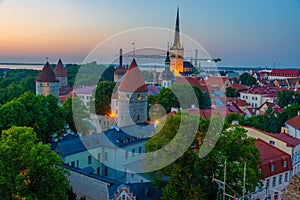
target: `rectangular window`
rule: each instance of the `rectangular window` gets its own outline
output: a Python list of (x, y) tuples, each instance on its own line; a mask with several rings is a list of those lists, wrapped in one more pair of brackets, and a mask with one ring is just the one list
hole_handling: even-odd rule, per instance
[(88, 164), (91, 164), (92, 162), (92, 157), (90, 156), (88, 156)]
[(125, 159), (128, 159), (128, 152), (126, 150), (125, 155)]
[(77, 168), (79, 168), (79, 160), (77, 160), (76, 165)]
[(282, 175), (279, 175), (279, 185), (282, 184)]
[(75, 167), (75, 161), (72, 161), (71, 164), (72, 167)]
[(104, 176), (108, 176), (108, 170), (107, 166), (104, 166)]
[(288, 167), (287, 166), (287, 162), (288, 161), (284, 160), (283, 165), (284, 168)]
[(98, 167), (97, 170), (97, 174), (100, 175), (100, 167)]
[(284, 182), (288, 182), (288, 173), (285, 173)]
[(276, 177), (277, 176), (273, 177), (272, 183), (272, 187), (275, 187), (276, 185)]
[(273, 163), (271, 166), (271, 172), (274, 172), (275, 170), (275, 165)]
[(108, 153), (106, 151), (104, 154), (104, 160), (107, 161), (108, 159)]
[(97, 160), (100, 161), (101, 159), (101, 153), (98, 153), (97, 156)]
[(137, 97), (139, 101), (141, 98), (142, 98), (140, 93), (139, 95), (138, 93)]
[(132, 157), (136, 156), (134, 155), (135, 153), (135, 149), (132, 149)]
[(139, 153), (142, 153), (142, 147), (139, 147)]

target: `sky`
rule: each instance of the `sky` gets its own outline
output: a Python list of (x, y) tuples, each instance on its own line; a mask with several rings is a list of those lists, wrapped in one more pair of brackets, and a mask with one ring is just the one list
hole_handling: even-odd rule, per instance
[[(300, 67), (300, 0), (176, 0), (62, 0), (0, 0), (0, 63), (9, 62), (30, 62), (45, 63), (45, 57), (49, 57), (50, 62), (57, 62), (58, 58), (62, 58), (65, 63), (82, 63), (93, 49), (116, 34), (136, 28), (155, 27), (174, 29), (177, 5), (180, 6), (180, 31), (189, 36), (202, 45), (212, 57), (220, 57), (223, 61), (217, 65), (236, 66), (258, 66), (271, 67), (275, 61), (277, 67)], [(117, 54), (120, 47), (117, 42), (112, 42), (106, 53), (111, 54)], [(159, 33), (154, 36), (145, 31), (143, 38), (160, 38)], [(140, 39), (139, 41), (135, 41), (139, 47), (144, 47), (144, 41)], [(168, 42), (172, 42), (172, 36), (168, 41), (162, 42), (158, 40), (153, 42), (160, 42), (166, 47)], [(122, 48), (132, 48), (129, 40), (128, 46)], [(135, 38), (134, 32), (131, 36), (133, 42)], [(190, 50), (189, 46), (185, 46), (185, 50)]]

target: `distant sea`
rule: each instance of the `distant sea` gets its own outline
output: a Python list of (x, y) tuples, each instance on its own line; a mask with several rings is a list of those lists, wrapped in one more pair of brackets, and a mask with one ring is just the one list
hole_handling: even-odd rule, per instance
[[(45, 64), (35, 63), (0, 63), (0, 69), (26, 69), (41, 70), (44, 65)], [(254, 66), (217, 66), (217, 68), (221, 71), (242, 71), (251, 70), (255, 71), (264, 70), (270, 70), (274, 69), (270, 67)], [(149, 65), (141, 65), (140, 68), (144, 69), (148, 69), (148, 70), (152, 68), (153, 69), (157, 68), (157, 71), (162, 71), (159, 69), (164, 69), (164, 66), (162, 65), (155, 65), (157, 66)], [(300, 70), (300, 68), (298, 67), (276, 67), (276, 69), (296, 69)], [(201, 69), (205, 69), (205, 67), (201, 67)], [(118, 64), (113, 65), (116, 66), (118, 66)], [(107, 65), (108, 66), (112, 64)]]

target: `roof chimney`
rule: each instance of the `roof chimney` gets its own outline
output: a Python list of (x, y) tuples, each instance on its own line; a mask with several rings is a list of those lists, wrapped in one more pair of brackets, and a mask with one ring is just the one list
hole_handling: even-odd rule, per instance
[(123, 67), (121, 66), (123, 66), (122, 61), (122, 48), (120, 49), (119, 60), (119, 66)]

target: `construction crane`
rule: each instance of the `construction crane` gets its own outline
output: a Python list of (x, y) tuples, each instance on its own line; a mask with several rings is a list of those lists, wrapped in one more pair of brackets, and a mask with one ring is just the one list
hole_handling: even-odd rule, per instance
[[(145, 49), (141, 49), (137, 50), (135, 49), (131, 52), (126, 53), (122, 56), (127, 57), (143, 58), (150, 59), (165, 59), (166, 55), (166, 51), (152, 48), (143, 48)], [(184, 60), (190, 60), (192, 64), (196, 67), (200, 68), (201, 66), (201, 61), (210, 62), (220, 62), (221, 60), (221, 58), (198, 58), (198, 49), (196, 49), (195, 52), (195, 57), (184, 57)], [(198, 63), (199, 61), (199, 65)]]

